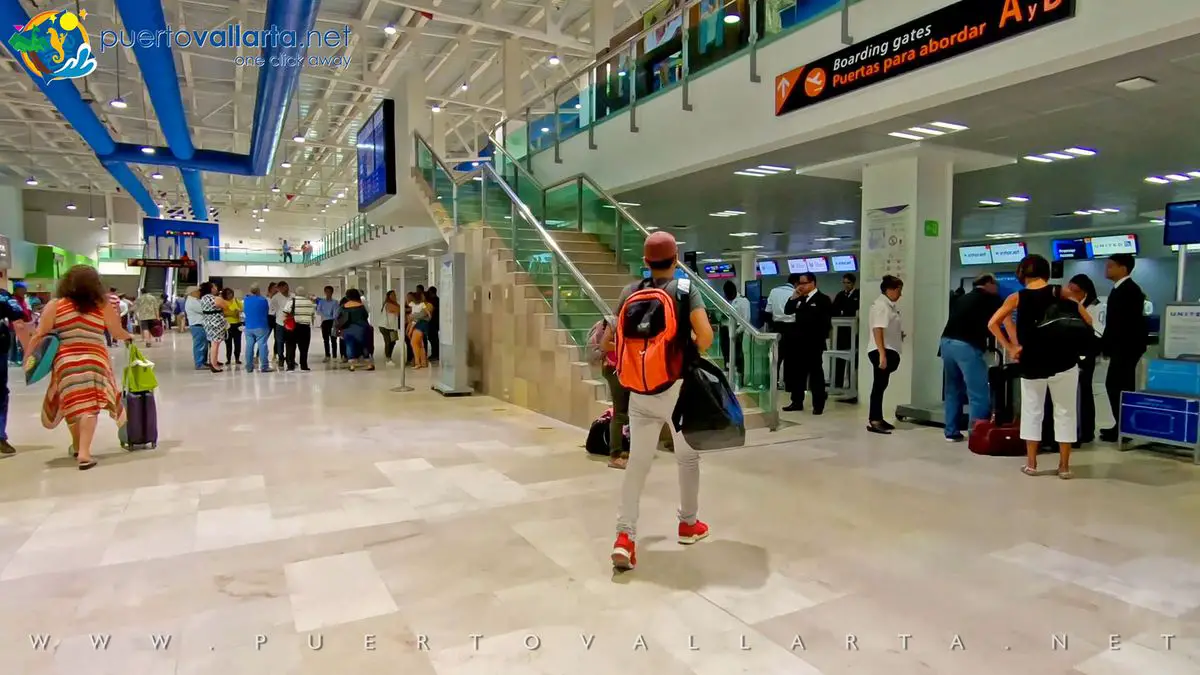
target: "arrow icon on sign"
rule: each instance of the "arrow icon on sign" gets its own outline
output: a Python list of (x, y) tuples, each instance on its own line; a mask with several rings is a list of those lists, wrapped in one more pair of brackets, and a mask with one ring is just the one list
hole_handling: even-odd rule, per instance
[(777, 76), (776, 80), (775, 101), (776, 114), (779, 115), (805, 68), (801, 67)]

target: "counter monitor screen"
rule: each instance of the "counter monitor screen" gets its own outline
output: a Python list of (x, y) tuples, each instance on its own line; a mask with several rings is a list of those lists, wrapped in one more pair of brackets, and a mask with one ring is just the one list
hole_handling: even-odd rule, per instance
[(1095, 237), (1086, 240), (1090, 258), (1106, 258), (1112, 255), (1122, 253), (1136, 255), (1138, 251), (1138, 244), (1137, 235), (1133, 234), (1122, 235)]
[(707, 277), (713, 279), (734, 278), (736, 275), (733, 263), (719, 263), (717, 264), (709, 264), (704, 266), (704, 272)]
[(787, 262), (789, 274), (800, 273), (805, 273), (809, 271), (805, 259), (788, 259)]
[(1053, 260), (1066, 260), (1089, 259), (1088, 247), (1085, 241), (1081, 239), (1065, 239), (1063, 240), (1053, 240), (1052, 245), (1052, 256)]
[(857, 261), (855, 255), (836, 255), (832, 257), (832, 268), (834, 272), (857, 272)]
[(821, 273), (827, 273), (830, 271), (828, 261), (825, 257), (815, 257), (804, 259), (808, 272), (816, 274)]
[(1168, 246), (1193, 244), (1200, 243), (1200, 201), (1170, 203), (1166, 205), (1164, 228), (1164, 245)]
[(762, 276), (775, 276), (779, 275), (779, 270), (778, 263), (773, 260), (763, 260), (757, 262), (758, 274)]
[(1027, 253), (1025, 242), (1013, 242), (1015, 243), (993, 244), (990, 246), (992, 262), (999, 264), (1013, 264), (1020, 263), (1022, 259), (1026, 257)]
[(989, 264), (993, 262), (991, 251), (989, 246), (985, 245), (977, 246), (963, 246), (959, 248), (960, 263), (965, 266)]

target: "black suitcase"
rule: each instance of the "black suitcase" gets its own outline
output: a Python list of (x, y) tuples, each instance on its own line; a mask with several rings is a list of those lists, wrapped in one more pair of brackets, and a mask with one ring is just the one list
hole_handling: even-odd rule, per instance
[(123, 448), (130, 451), (147, 447), (156, 448), (158, 438), (156, 402), (152, 391), (146, 392), (125, 392), (126, 424), (119, 429), (119, 439)]
[(1008, 363), (989, 367), (988, 377), (991, 394), (991, 408), (993, 412), (993, 421), (999, 425), (1009, 424), (1015, 420), (1015, 393), (1019, 376), (1018, 363)]

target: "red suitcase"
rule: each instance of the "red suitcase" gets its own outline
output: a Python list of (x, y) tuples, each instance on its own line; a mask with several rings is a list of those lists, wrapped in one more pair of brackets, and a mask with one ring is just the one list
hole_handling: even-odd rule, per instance
[(990, 456), (1025, 456), (1025, 442), (1020, 437), (1020, 428), (1019, 421), (1008, 423), (998, 424), (992, 420), (982, 420), (976, 422), (972, 428), (968, 440), (968, 448), (975, 454)]

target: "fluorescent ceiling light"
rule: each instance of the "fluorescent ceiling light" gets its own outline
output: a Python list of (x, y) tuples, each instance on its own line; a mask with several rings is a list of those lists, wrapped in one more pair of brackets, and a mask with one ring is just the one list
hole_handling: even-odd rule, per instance
[(742, 170), (748, 173), (756, 174), (764, 176), (769, 176), (774, 175), (778, 172), (771, 171), (755, 168), (749, 168)]
[(480, 176), (473, 177), (472, 181), (482, 182), (483, 178), (481, 176)]
[(285, 160), (281, 162), (280, 167), (286, 169), (291, 168), (292, 166), (291, 162), (285, 159)]
[(1155, 184), (1168, 184), (1170, 181), (1162, 177), (1156, 176), (1146, 177), (1145, 182)]
[(1157, 86), (1157, 81), (1149, 78), (1139, 76), (1117, 82), (1115, 86), (1126, 91), (1139, 91)]
[(745, 215), (745, 211), (735, 210), (731, 210), (733, 209), (724, 211), (724, 213), (731, 215)]
[(94, 215), (89, 215), (87, 218), (88, 221), (95, 221), (95, 219)]
[(271, 192), (275, 193), (279, 193), (280, 189), (277, 184), (276, 184), (271, 187)]
[(1103, 215), (1107, 212), (1106, 211), (1101, 209), (1091, 209), (1087, 210), (1088, 213), (1094, 215)]
[(790, 168), (770, 165), (759, 165), (756, 170), (760, 170), (767, 171), (775, 173), (784, 173), (792, 171)]
[(1064, 152), (1077, 156), (1086, 157), (1094, 156), (1098, 153), (1090, 149), (1078, 147), (1073, 147), (1071, 148), (1067, 148)]
[(819, 224), (824, 225), (828, 225), (833, 226), (847, 224), (852, 224), (856, 221), (845, 219), (835, 219), (837, 220), (821, 221), (820, 220)]
[(337, 198), (340, 199), (345, 198), (345, 192), (340, 190), (337, 194)]
[(909, 130), (914, 132), (931, 136), (938, 136), (945, 135), (945, 131), (936, 130), (918, 126), (909, 128)]
[(295, 134), (292, 140), (297, 143), (304, 143), (306, 140), (305, 136), (299, 133)]
[(1194, 178), (1200, 178), (1200, 171), (1189, 171), (1187, 175)]
[(830, 236), (828, 237), (821, 237), (813, 239), (816, 242), (825, 242), (838, 241), (849, 238), (848, 237), (834, 236)]
[(627, 202), (618, 202), (619, 206), (630, 207), (639, 207), (643, 205), (639, 203)]
[(1078, 215), (1083, 216), (1090, 215), (1089, 211), (1085, 210), (1076, 210), (1075, 212), (1074, 210), (1074, 215)]
[(1009, 202), (1022, 203), (1029, 202), (1030, 198), (1027, 196), (1014, 195), (1007, 198)]
[(816, 249), (813, 249), (813, 252), (820, 253), (831, 253), (836, 251), (836, 249), (830, 248), (820, 248)]
[(979, 203), (980, 206), (989, 207), (994, 207), (1001, 206), (1002, 202), (994, 200), (980, 200)]
[(994, 239), (1019, 238), (1022, 235), (1018, 233), (997, 233), (993, 234), (989, 234), (985, 235), (987, 238)]
[(264, 207), (262, 207), (262, 211), (264, 212), (268, 212), (271, 210), (270, 209), (269, 205), (264, 205)]
[(748, 245), (741, 248), (748, 250), (762, 249), (764, 247), (760, 245)]
[(1120, 211), (1120, 210), (1116, 208), (1105, 208), (1101, 209), (1102, 212), (1112, 214), (1121, 212)]
[(676, 244), (679, 246), (685, 245), (688, 243), (685, 241), (676, 241)]
[(1028, 155), (1023, 158), (1029, 161), (1031, 161), (1042, 163), (1050, 163), (1054, 160), (1038, 155)]
[(718, 263), (725, 262), (721, 259), (713, 258), (707, 258), (702, 260), (699, 262), (708, 263)]
[(436, 113), (437, 113), (441, 112), (441, 108), (440, 106), (435, 104), (431, 108), (431, 112)]
[(255, 232), (261, 232), (261, 228), (256, 226), (254, 229)]
[(1060, 152), (1049, 152), (1044, 154), (1044, 158), (1045, 157), (1057, 160), (1067, 160), (1074, 159), (1076, 156)]
[(734, 233), (730, 233), (730, 236), (735, 237), (742, 238), (755, 236), (758, 234), (755, 232), (738, 232)]
[(1171, 181), (1180, 182), (1186, 182), (1192, 179), (1188, 176), (1180, 174), (1169, 174), (1164, 177)]
[(959, 124), (937, 121), (930, 123), (930, 125), (942, 129), (953, 132), (968, 130), (969, 127)]
[(894, 137), (909, 140), (919, 141), (924, 139), (923, 137), (903, 132), (892, 132), (887, 135)]
[(543, 133), (548, 133), (550, 132), (550, 128), (548, 127), (541, 127), (540, 131)]
[(1149, 222), (1156, 224), (1164, 224), (1165, 220), (1161, 218), (1152, 218)]
[(759, 173), (754, 173), (747, 171), (735, 171), (734, 174), (737, 175), (751, 177), (764, 177), (771, 174)]

